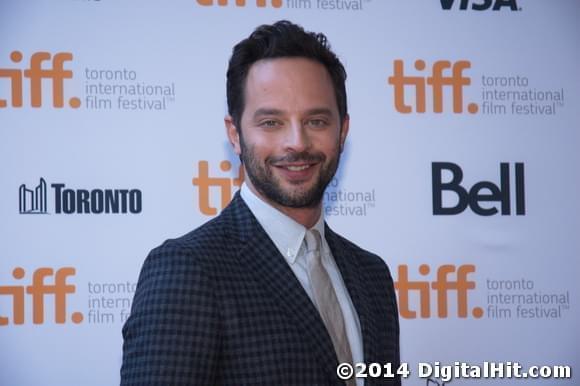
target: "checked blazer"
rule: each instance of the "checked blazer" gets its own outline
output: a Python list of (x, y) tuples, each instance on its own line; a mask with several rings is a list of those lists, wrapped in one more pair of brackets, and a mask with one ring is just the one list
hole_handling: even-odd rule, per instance
[[(337, 359), (331, 341), (318, 312), (285, 260), (244, 202), (238, 192), (221, 214), (185, 236), (167, 241), (150, 253), (143, 265), (129, 318), (123, 328), (124, 343), (121, 382), (122, 386), (180, 385), (345, 385), (336, 375)], [(360, 320), (365, 362), (392, 363), (394, 372), (399, 364), (399, 330), (397, 309), (392, 279), (387, 266), (379, 257), (361, 249), (332, 231), (325, 225), (326, 240), (331, 249)], [(400, 379), (368, 379), (366, 384), (400, 385)]]

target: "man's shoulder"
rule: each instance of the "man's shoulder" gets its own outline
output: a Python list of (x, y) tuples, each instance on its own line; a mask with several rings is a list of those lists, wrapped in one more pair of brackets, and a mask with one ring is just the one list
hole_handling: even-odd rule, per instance
[(168, 239), (151, 251), (151, 255), (164, 255), (183, 254), (193, 256), (207, 256), (214, 251), (231, 243), (233, 239), (225, 218), (220, 215), (208, 221), (196, 228), (181, 236)]
[(206, 254), (217, 248), (223, 247), (235, 242), (244, 238), (245, 234), (252, 225), (251, 213), (248, 209), (238, 193), (237, 192), (233, 199), (219, 215), (208, 221), (191, 231), (179, 237), (168, 239), (159, 246), (151, 251), (153, 253), (161, 253), (174, 252), (194, 254), (199, 252)]
[(210, 288), (220, 274), (220, 267), (228, 266), (235, 262), (236, 251), (238, 247), (228, 237), (227, 231), (223, 226), (222, 220), (218, 216), (186, 234), (180, 237), (169, 239), (151, 250), (144, 261), (140, 272), (138, 289), (140, 294), (152, 289), (156, 291), (165, 290), (172, 292), (180, 292), (186, 289), (196, 288), (200, 290)]

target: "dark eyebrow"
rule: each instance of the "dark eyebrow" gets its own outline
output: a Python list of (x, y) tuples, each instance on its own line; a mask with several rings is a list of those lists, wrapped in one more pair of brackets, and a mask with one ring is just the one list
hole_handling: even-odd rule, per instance
[(253, 113), (254, 118), (255, 118), (266, 115), (280, 116), (283, 115), (283, 111), (278, 109), (268, 108), (261, 108), (257, 110), (256, 110), (254, 114)]
[[(254, 119), (265, 115), (276, 116), (280, 116), (285, 113), (281, 110), (273, 108), (261, 108), (257, 110), (253, 113)], [(332, 110), (328, 108), (321, 107), (319, 108), (314, 108), (306, 111), (306, 115), (326, 115), (331, 116), (333, 115)]]
[(328, 108), (315, 108), (307, 111), (307, 115), (325, 115), (332, 116), (332, 110)]

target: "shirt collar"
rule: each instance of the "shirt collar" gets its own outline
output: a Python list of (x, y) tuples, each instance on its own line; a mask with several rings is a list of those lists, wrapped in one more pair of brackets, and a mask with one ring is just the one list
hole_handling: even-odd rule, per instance
[[(306, 228), (261, 199), (243, 182), (240, 192), (242, 198), (265, 231), (280, 252), (290, 264), (294, 264), (303, 242), (306, 231)], [(319, 231), (324, 241), (324, 221), (322, 213), (317, 222), (312, 228)]]

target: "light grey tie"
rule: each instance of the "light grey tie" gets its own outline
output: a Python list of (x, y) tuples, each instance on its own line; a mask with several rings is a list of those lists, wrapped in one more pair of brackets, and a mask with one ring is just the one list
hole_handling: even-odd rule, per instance
[[(313, 229), (307, 231), (305, 236), (307, 251), (306, 257), (307, 265), (307, 270), (313, 292), (313, 296), (317, 307), (332, 340), (337, 356), (339, 363), (347, 362), (353, 364), (350, 346), (346, 332), (343, 315), (338, 300), (328, 273), (322, 264), (321, 257), (321, 235), (317, 230)], [(354, 378), (347, 382), (348, 385), (355, 385)]]

